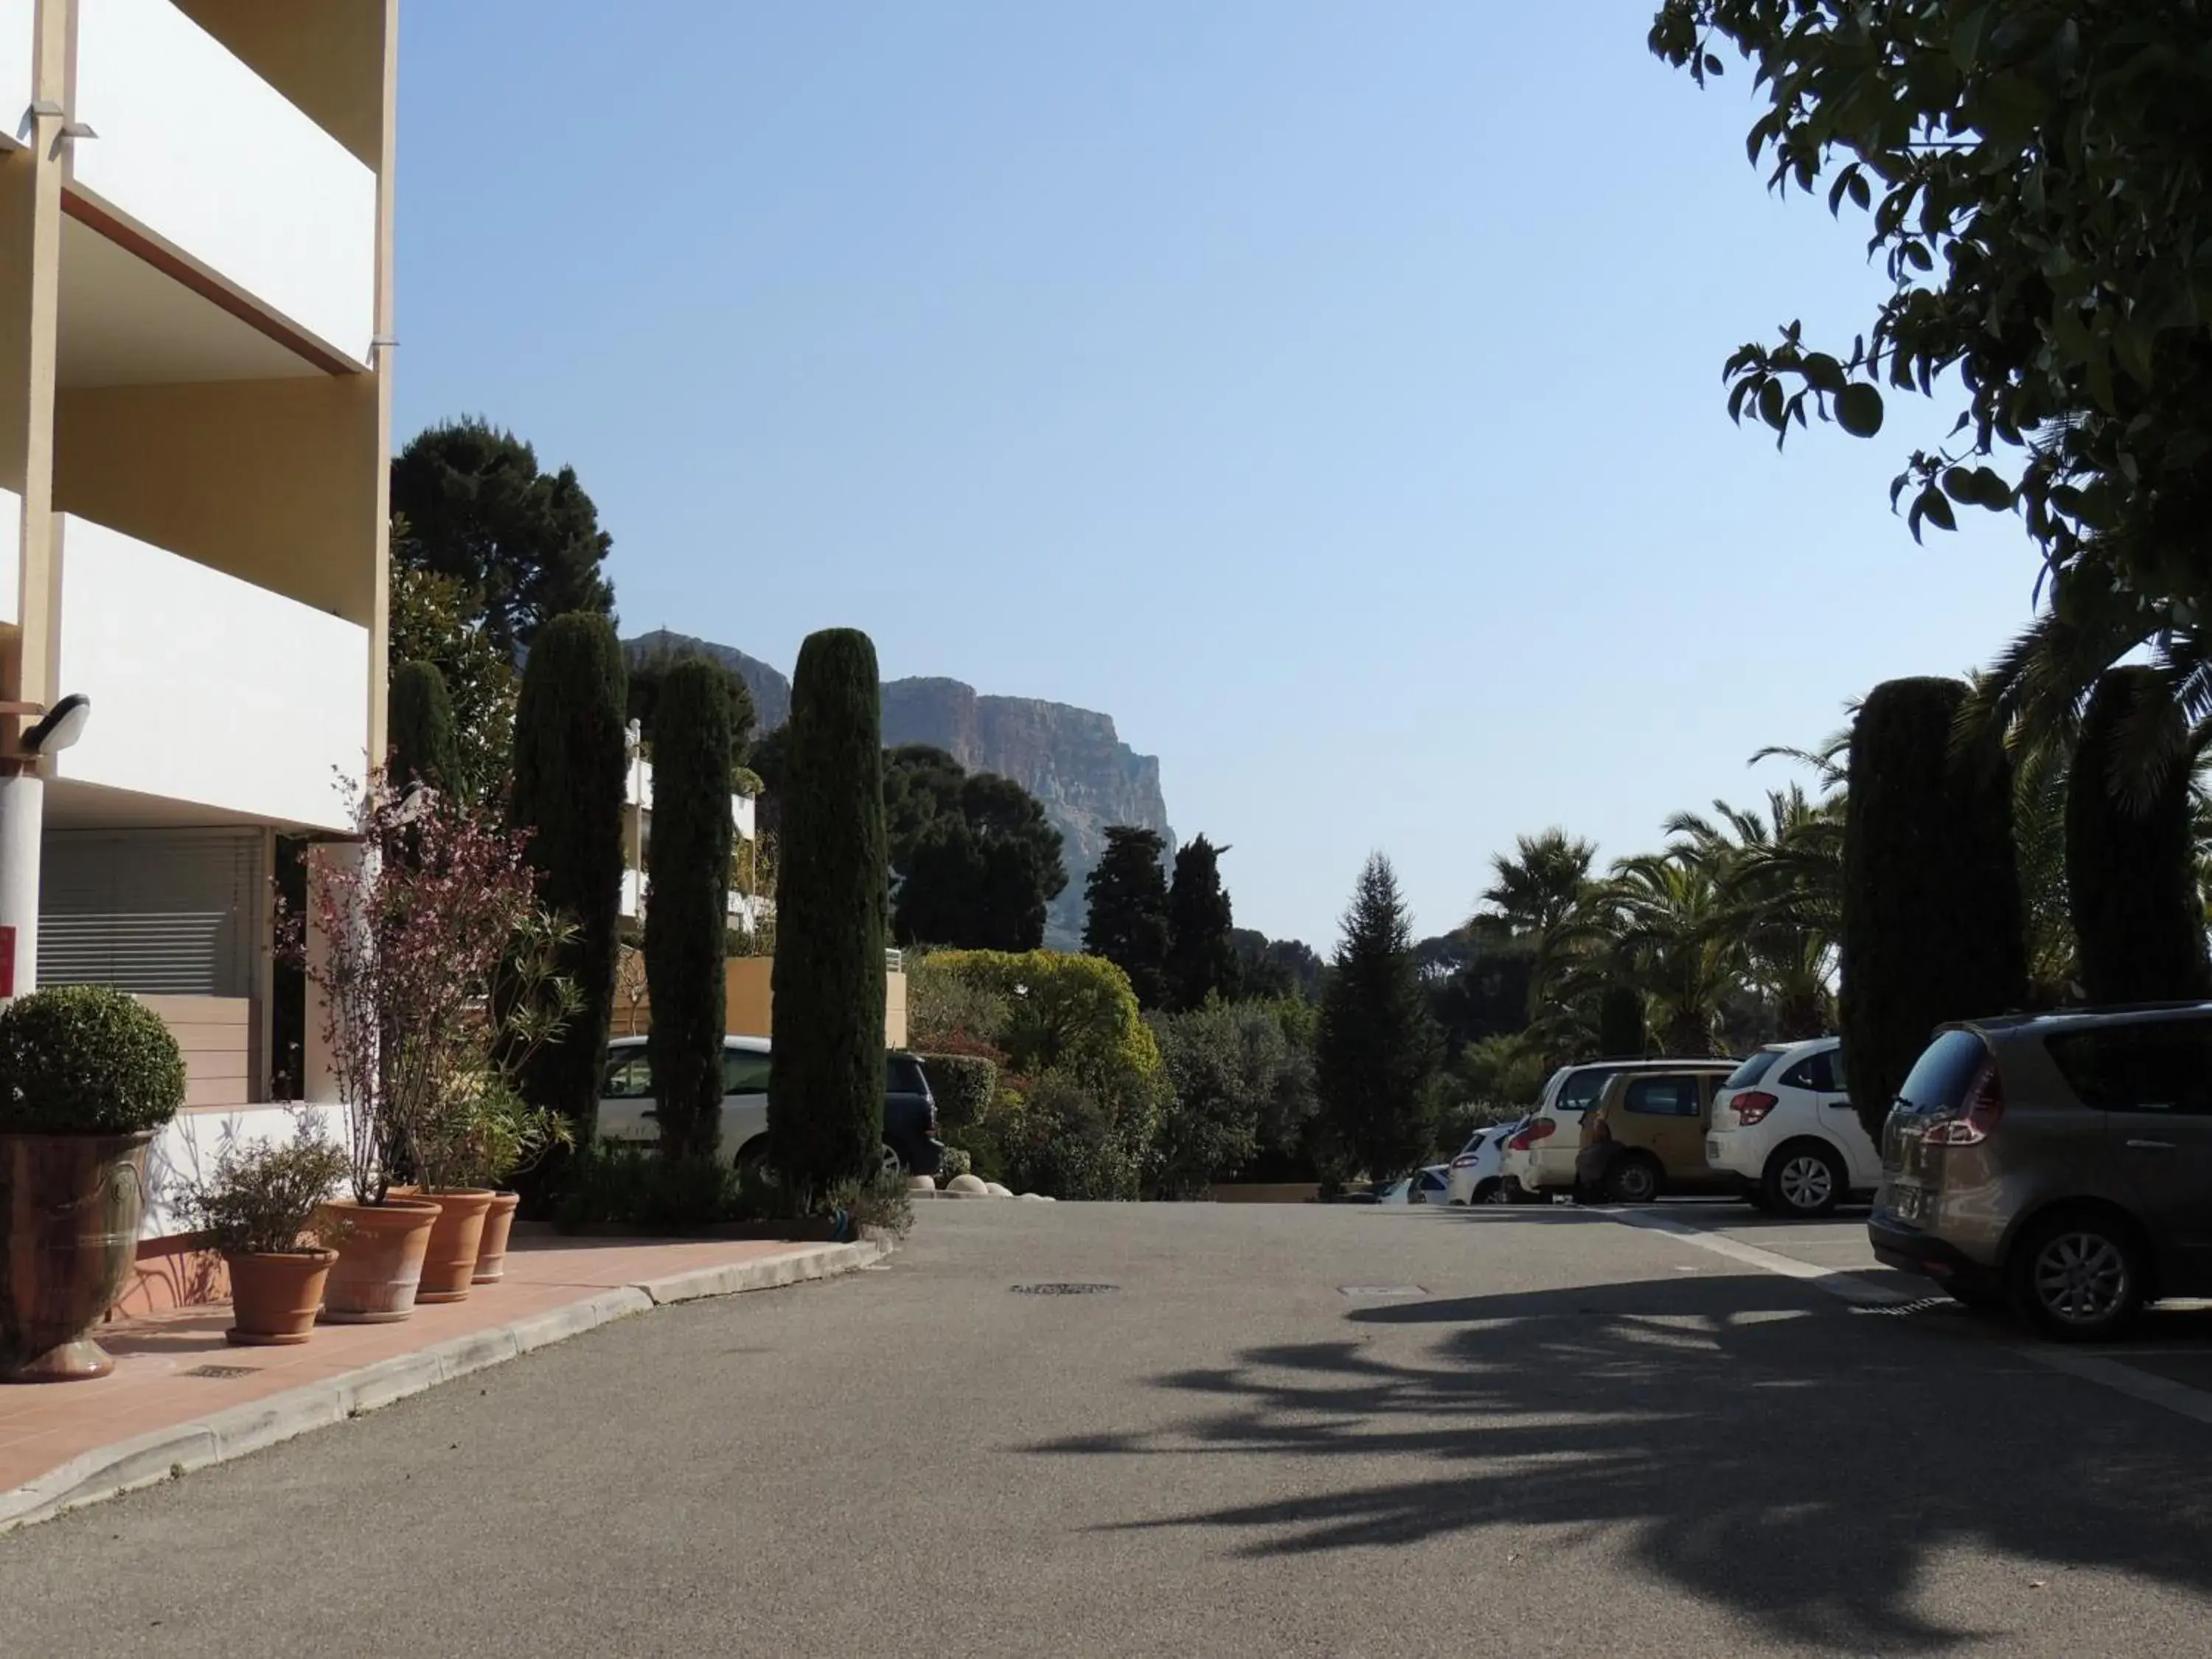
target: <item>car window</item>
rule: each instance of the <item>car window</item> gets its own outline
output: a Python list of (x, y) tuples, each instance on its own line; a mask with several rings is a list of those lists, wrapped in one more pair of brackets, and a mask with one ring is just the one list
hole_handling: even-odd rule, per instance
[(1608, 1083), (1619, 1073), (1620, 1068), (1589, 1066), (1576, 1070), (1564, 1080), (1554, 1109), (1564, 1112), (1584, 1113), (1595, 1105)]
[(1626, 1087), (1624, 1105), (1627, 1111), (1644, 1115), (1697, 1117), (1701, 1110), (1698, 1079), (1690, 1076), (1661, 1076), (1634, 1079)]
[(633, 1048), (615, 1051), (611, 1056), (600, 1097), (605, 1099), (650, 1099), (654, 1094), (647, 1050), (642, 1045)]
[(1910, 1111), (1923, 1115), (1954, 1112), (1963, 1108), (1967, 1093), (1989, 1054), (1984, 1040), (1972, 1031), (1956, 1030), (1941, 1033), (1922, 1054), (1899, 1089), (1899, 1103)]
[(917, 1095), (927, 1093), (927, 1085), (920, 1064), (912, 1056), (890, 1055), (886, 1061), (886, 1092), (896, 1094)]
[[(1779, 1079), (1782, 1085), (1822, 1093), (1836, 1092), (1832, 1061), (1833, 1051), (1824, 1050), (1808, 1056), (1787, 1070)], [(1732, 1076), (1729, 1085), (1735, 1084)]]
[(1761, 1049), (1750, 1055), (1728, 1076), (1723, 1086), (1730, 1089), (1746, 1089), (1760, 1081), (1780, 1057), (1782, 1051), (1778, 1049)]
[(2047, 1050), (2075, 1092), (2086, 1104), (2108, 1111), (2171, 1115), (2212, 1115), (2212, 1025), (2192, 1020), (2109, 1026), (2054, 1035), (2045, 1041)]
[(723, 1053), (723, 1091), (726, 1095), (763, 1094), (768, 1091), (770, 1068), (770, 1055), (753, 1050), (725, 1047)]

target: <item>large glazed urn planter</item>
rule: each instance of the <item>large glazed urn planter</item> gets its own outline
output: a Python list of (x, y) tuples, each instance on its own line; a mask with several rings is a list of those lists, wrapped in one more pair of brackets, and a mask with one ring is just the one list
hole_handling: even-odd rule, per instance
[(414, 1310), (431, 1232), (440, 1216), (439, 1206), (428, 1200), (407, 1198), (374, 1206), (348, 1200), (330, 1200), (323, 1206), (318, 1231), (338, 1252), (324, 1286), (322, 1320), (339, 1323), (392, 1322), (410, 1316)]
[(491, 1205), (486, 1212), (472, 1282), (478, 1285), (501, 1282), (504, 1274), (504, 1263), (514, 1221), (520, 1201), (520, 1194), (510, 1191), (495, 1192)]
[(244, 1346), (292, 1346), (307, 1341), (321, 1306), (325, 1282), (338, 1253), (328, 1249), (290, 1253), (226, 1253), (224, 1256), (230, 1283), (234, 1325), (226, 1334), (229, 1343)]
[(115, 1363), (87, 1334), (111, 1309), (132, 1269), (144, 1204), (146, 1152), (154, 1131), (118, 1134), (0, 1134), (0, 1380), (27, 1382), (80, 1380), (106, 1376)]
[(421, 1194), (422, 1197), (439, 1206), (440, 1213), (430, 1234), (416, 1300), (428, 1304), (456, 1303), (470, 1296), (487, 1213), (496, 1196), (489, 1188), (461, 1188)]

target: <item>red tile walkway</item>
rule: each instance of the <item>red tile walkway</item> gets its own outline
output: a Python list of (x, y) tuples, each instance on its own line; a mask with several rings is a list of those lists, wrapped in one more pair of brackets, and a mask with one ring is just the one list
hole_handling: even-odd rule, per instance
[[(112, 1322), (94, 1334), (118, 1363), (112, 1376), (94, 1382), (0, 1387), (0, 1494), (4, 1494), (89, 1451), (312, 1383), (635, 1284), (811, 1248), (779, 1242), (612, 1241), (541, 1237), (514, 1240), (502, 1283), (477, 1286), (462, 1303), (419, 1307), (410, 1320), (382, 1325), (319, 1325), (310, 1342), (292, 1347), (233, 1346), (223, 1337), (230, 1322), (228, 1305), (183, 1308)], [(210, 1364), (247, 1369), (242, 1376), (211, 1378), (185, 1375), (193, 1368)]]

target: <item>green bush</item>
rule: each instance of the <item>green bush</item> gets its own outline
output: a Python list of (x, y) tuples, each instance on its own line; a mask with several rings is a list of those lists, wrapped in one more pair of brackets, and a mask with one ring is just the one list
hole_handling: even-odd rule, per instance
[(2013, 783), (2008, 760), (1993, 732), (1962, 747), (1954, 741), (1954, 726), (1966, 687), (1954, 679), (1918, 678), (1886, 682), (1870, 691), (1855, 720), (1850, 750), (1842, 895), (1841, 1025), (1853, 1103), (1869, 1134), (1877, 1138), (1899, 1088), (1939, 1023), (2019, 1009), (2027, 992), (2021, 896), (2012, 829)]
[(1144, 1022), (1127, 974), (1104, 957), (1042, 950), (1025, 952), (945, 951), (931, 953), (929, 967), (994, 999), (1007, 1010), (1000, 1030), (991, 1038), (1017, 1073), (1031, 1075), (1056, 1068), (1085, 1072), (1124, 1068), (1148, 1076), (1158, 1073), (1161, 1061), (1157, 1042)]
[(937, 1106), (939, 1125), (948, 1132), (979, 1121), (988, 1110), (998, 1091), (998, 1066), (990, 1060), (976, 1055), (924, 1054), (919, 1058)]
[(228, 1146), (219, 1155), (211, 1179), (189, 1192), (184, 1206), (194, 1231), (206, 1235), (211, 1249), (227, 1255), (295, 1253), (317, 1210), (351, 1171), (346, 1149), (325, 1139), (310, 1120), (289, 1142), (257, 1142), (243, 1151)]
[(105, 986), (59, 986), (36, 991), (0, 1010), (0, 1133), (126, 1134), (157, 1128), (172, 1120), (185, 1101), (185, 1072), (182, 1054), (172, 1033), (156, 1015), (127, 994)]
[(625, 1226), (647, 1232), (690, 1233), (723, 1222), (771, 1218), (775, 1206), (763, 1182), (746, 1182), (729, 1164), (713, 1158), (666, 1158), (649, 1148), (597, 1142), (584, 1148), (564, 1165), (551, 1210), (556, 1224), (565, 1231), (585, 1226)]
[(864, 1176), (878, 1164), (884, 1106), (888, 855), (883, 788), (880, 691), (874, 647), (864, 633), (834, 629), (811, 635), (801, 647), (793, 681), (791, 712), (785, 727), (776, 946), (771, 978), (777, 1028), (769, 1091), (769, 1127), (775, 1164), (802, 1190), (818, 1191)]
[[(2212, 975), (2208, 975), (2203, 903), (2197, 877), (2186, 738), (2182, 717), (2158, 669), (2134, 665), (2103, 674), (2092, 694), (2073, 759), (2065, 805), (2066, 881), (2082, 987), (2092, 1004), (2201, 999), (2212, 992)], [(2124, 762), (2130, 746), (2139, 752), (2154, 739), (2171, 758), (2148, 799), (2128, 799)]]
[(824, 1206), (833, 1214), (841, 1211), (855, 1227), (885, 1231), (902, 1238), (910, 1229), (914, 1217), (912, 1194), (905, 1176), (878, 1169), (868, 1176), (837, 1183), (825, 1194)]
[(1129, 1122), (1109, 1096), (1068, 1073), (1048, 1072), (1034, 1080), (1006, 1128), (1006, 1184), (1016, 1189), (1077, 1200), (1133, 1200), (1139, 1195), (1142, 1161), (1153, 1125), (1148, 1115)]
[(724, 963), (733, 831), (727, 778), (732, 738), (726, 672), (700, 659), (684, 659), (666, 669), (659, 689), (654, 758), (654, 795), (643, 957), (653, 1017), (648, 1037), (663, 1151), (676, 1158), (712, 1157), (719, 1145), (726, 1007)]
[(935, 1180), (940, 1188), (958, 1176), (974, 1172), (974, 1162), (969, 1152), (958, 1147), (948, 1146), (943, 1151), (939, 1173)]
[(1011, 1011), (1007, 1000), (940, 962), (941, 952), (908, 952), (906, 960), (908, 1035), (913, 1046), (935, 1052), (971, 1052), (977, 1047), (994, 1047)]

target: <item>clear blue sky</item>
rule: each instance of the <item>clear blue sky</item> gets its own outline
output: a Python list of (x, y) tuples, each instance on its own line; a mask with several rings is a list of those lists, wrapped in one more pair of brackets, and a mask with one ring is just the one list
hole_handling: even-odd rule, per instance
[(1450, 0), (1115, 0), (1109, 3), (471, 0), (405, 8), (401, 89), (398, 437), (448, 413), (483, 413), (579, 471), (617, 544), (611, 568), (626, 632), (672, 625), (788, 665), (808, 630), (856, 624), (875, 637), (887, 677), (928, 673), (1111, 712), (1128, 744), (1158, 756), (1174, 826), (1234, 844), (1224, 867), (1240, 922), (1328, 947), (1362, 858), (1379, 847), (1395, 860), (1424, 933), (1459, 922), (1515, 833), (1563, 823), (1616, 856), (1656, 845), (1666, 814), (1785, 781), (1745, 761), (1761, 744), (1808, 744), (1839, 724), (1843, 701), (1888, 675), (1965, 671), (2027, 620), (2036, 562), (2014, 520), (1914, 546), (1886, 498), (1901, 457), (1947, 423), (1904, 408), (1872, 444), (1815, 426), (1785, 453), (1725, 420), (1718, 367), (1729, 349), (1794, 315), (1850, 334), (1879, 291), (1858, 226), (1768, 195), (1744, 158), (1747, 75), (1702, 94), (1644, 52), (1652, 0), (1526, 6)]

